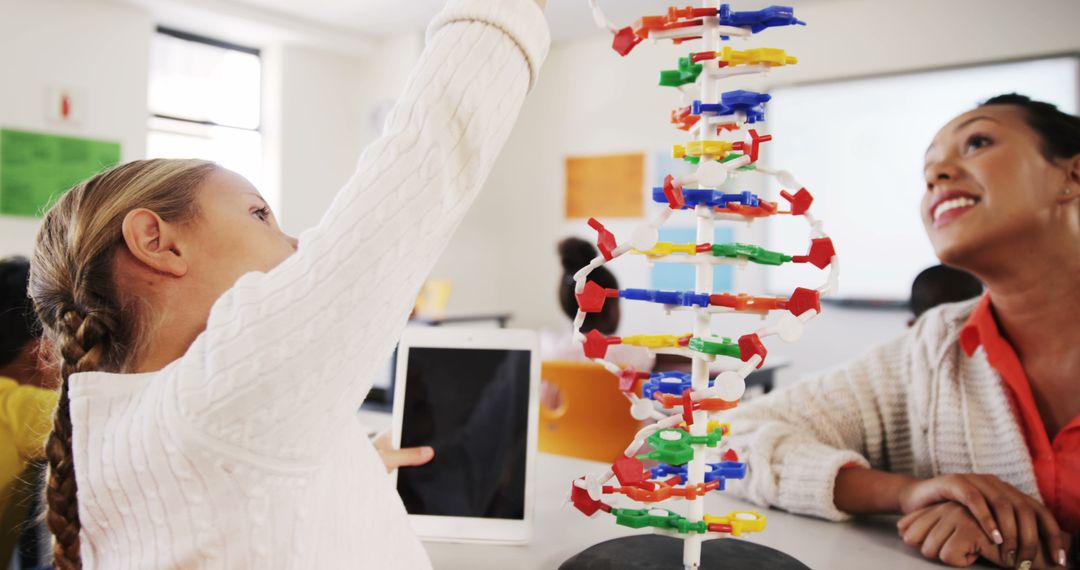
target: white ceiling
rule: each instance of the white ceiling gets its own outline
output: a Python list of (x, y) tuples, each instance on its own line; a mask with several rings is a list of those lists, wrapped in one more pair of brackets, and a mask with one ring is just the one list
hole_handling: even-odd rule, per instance
[[(446, 2), (446, 0), (303, 0), (228, 0), (282, 16), (288, 16), (341, 29), (352, 30), (371, 37), (383, 37), (403, 32), (414, 32), (422, 29)], [(587, 0), (548, 0), (546, 12), (555, 41), (578, 39), (603, 33), (593, 22)], [(664, 13), (670, 4), (698, 4), (698, 0), (601, 0), (601, 6), (612, 21), (619, 25), (629, 25), (640, 16)]]

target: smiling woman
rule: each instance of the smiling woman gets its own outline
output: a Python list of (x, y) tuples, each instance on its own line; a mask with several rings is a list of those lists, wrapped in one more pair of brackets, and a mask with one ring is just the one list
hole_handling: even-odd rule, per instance
[(743, 428), (734, 438), (748, 453), (750, 474), (743, 492), (758, 502), (837, 520), (859, 513), (904, 513), (900, 528), (906, 542), (920, 548), (923, 555), (963, 567), (982, 557), (1002, 566), (1026, 568), (1065, 565), (1070, 535), (1080, 530), (1080, 383), (1080, 119), (1019, 95), (1002, 95), (952, 120), (936, 134), (926, 153), (921, 216), (935, 251), (942, 262), (971, 272), (986, 284), (987, 293), (977, 300), (946, 305), (926, 312), (908, 333), (837, 370), (748, 403), (730, 420)]

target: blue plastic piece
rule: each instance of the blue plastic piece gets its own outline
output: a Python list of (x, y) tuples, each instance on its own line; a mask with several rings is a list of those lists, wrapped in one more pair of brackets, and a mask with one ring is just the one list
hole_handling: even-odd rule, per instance
[(749, 27), (752, 33), (757, 33), (767, 28), (794, 25), (806, 25), (806, 23), (797, 19), (794, 15), (793, 7), (776, 5), (754, 11), (733, 11), (729, 4), (722, 4), (718, 12), (719, 24), (723, 26), (740, 27)]
[[(691, 378), (689, 373), (671, 371), (651, 374), (649, 379), (642, 383), (642, 396), (647, 399), (652, 399), (654, 394), (658, 392), (667, 394), (680, 395), (691, 386)], [(674, 383), (670, 380), (678, 380)]]
[(746, 115), (746, 122), (750, 124), (765, 121), (764, 103), (771, 101), (771, 95), (745, 90), (734, 90), (723, 93), (719, 103), (704, 103), (699, 100), (692, 101), (691, 114), (698, 115), (705, 113), (712, 113), (722, 116), (731, 115), (738, 111), (743, 111)]
[[(711, 189), (691, 189), (683, 188), (683, 195), (685, 202), (683, 209), (692, 208), (700, 204), (712, 207), (724, 208), (730, 203), (735, 203), (750, 207), (758, 207), (760, 203), (760, 197), (748, 191), (737, 193), (724, 193), (720, 191)], [(653, 198), (655, 202), (667, 204), (668, 201), (663, 188), (653, 187)]]
[(619, 290), (619, 297), (628, 300), (646, 301), (668, 305), (692, 306), (709, 307), (709, 295), (705, 293), (696, 293), (692, 291), (667, 291), (631, 288)]
[[(746, 464), (741, 462), (726, 461), (724, 462), (707, 464), (707, 470), (704, 475), (704, 483), (719, 480), (720, 484), (716, 491), (725, 490), (725, 483), (727, 479), (743, 479), (746, 475)], [(665, 464), (660, 464), (650, 470), (651, 478), (659, 479), (677, 475), (683, 478), (684, 483), (687, 477), (687, 465), (676, 466)]]

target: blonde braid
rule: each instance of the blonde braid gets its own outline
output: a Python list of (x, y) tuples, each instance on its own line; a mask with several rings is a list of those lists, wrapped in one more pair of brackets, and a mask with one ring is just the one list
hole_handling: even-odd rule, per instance
[(122, 227), (124, 216), (134, 208), (148, 208), (169, 222), (186, 222), (197, 215), (196, 188), (217, 166), (204, 160), (156, 160), (130, 162), (100, 174), (69, 190), (46, 215), (38, 235), (30, 276), (30, 294), (50, 345), (58, 351), (62, 385), (53, 431), (45, 447), (50, 469), (46, 488), (47, 524), (54, 537), (54, 566), (60, 570), (81, 569), (80, 538), (81, 524), (78, 511), (77, 486), (72, 449), (72, 434), (68, 379), (72, 374), (90, 371), (123, 372), (136, 355), (135, 343), (141, 315), (121, 302), (123, 294), (115, 278), (112, 265), (117, 248), (123, 246)]

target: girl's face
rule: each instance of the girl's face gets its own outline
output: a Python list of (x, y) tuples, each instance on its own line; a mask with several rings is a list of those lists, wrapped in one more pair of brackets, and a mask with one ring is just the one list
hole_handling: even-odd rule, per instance
[(214, 300), (232, 286), (243, 274), (254, 271), (268, 272), (297, 251), (297, 240), (282, 231), (264, 199), (246, 179), (231, 171), (219, 169), (208, 176), (198, 191), (199, 213), (187, 237), (191, 248), (191, 270), (197, 274), (197, 281)]
[(1068, 180), (1068, 170), (1047, 160), (1042, 153), (1042, 142), (1038, 134), (1027, 125), (1020, 108), (1009, 105), (992, 105), (974, 109), (955, 118), (938, 132), (926, 153), (924, 172), (927, 186), (922, 201), (921, 216), (930, 240), (939, 258), (947, 264), (968, 268), (1001, 259), (1001, 255), (1023, 252), (1035, 255), (1036, 251), (1027, 252), (1016, 245), (1040, 243), (1035, 237), (1048, 228), (1059, 197)]

